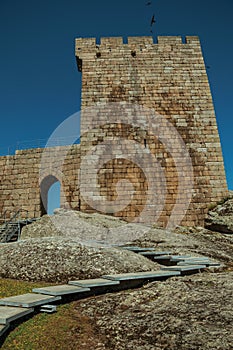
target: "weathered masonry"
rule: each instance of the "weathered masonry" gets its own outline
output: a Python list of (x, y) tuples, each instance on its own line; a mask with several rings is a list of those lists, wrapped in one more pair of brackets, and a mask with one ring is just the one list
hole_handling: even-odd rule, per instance
[[(19, 209), (23, 209), (28, 211), (28, 217), (32, 218), (41, 216), (46, 213), (47, 196), (49, 188), (59, 180), (63, 189), (61, 199), (61, 206), (65, 206), (67, 202), (72, 204), (73, 209), (79, 209), (78, 177), (77, 177), (80, 161), (80, 149), (79, 145), (73, 145), (69, 147), (64, 146), (45, 149), (39, 148), (24, 150), (18, 150), (15, 155), (0, 157), (0, 217), (3, 217), (5, 212), (8, 218)], [(41, 161), (43, 158), (43, 165), (41, 169)]]
[[(202, 224), (210, 203), (215, 202), (226, 196), (227, 188), (221, 148), (211, 94), (201, 48), (198, 37), (186, 37), (186, 43), (182, 43), (181, 37), (158, 37), (158, 43), (154, 43), (152, 37), (130, 37), (126, 45), (120, 38), (102, 38), (99, 46), (93, 38), (76, 40), (76, 55), (79, 69), (82, 73), (82, 110), (100, 103), (112, 103), (123, 102), (141, 105), (155, 111), (174, 126), (183, 139), (192, 160), (194, 179), (191, 204), (182, 223), (187, 225)], [(164, 206), (158, 221), (166, 225), (177, 200), (179, 181), (176, 167), (171, 153), (159, 139), (145, 130), (146, 134), (126, 122), (121, 125), (111, 124), (93, 128), (96, 124), (92, 113), (84, 113), (81, 122), (82, 135), (81, 154), (83, 158), (89, 149), (111, 136), (117, 138), (134, 140), (143, 144), (158, 158), (164, 171), (166, 182), (166, 196)], [(140, 167), (127, 160), (117, 158), (105, 164), (105, 171), (99, 171), (99, 182), (100, 192), (107, 196), (109, 200), (117, 200), (116, 185), (119, 180), (127, 178), (133, 184), (135, 192), (130, 204), (117, 214), (131, 220), (138, 216), (146, 205), (148, 185), (144, 173)], [(92, 210), (85, 201), (81, 199), (81, 211)], [(103, 118), (106, 125), (106, 118), (102, 113), (97, 113), (98, 122)], [(89, 174), (85, 172), (85, 177), (90, 179), (93, 175), (91, 169)], [(129, 146), (127, 150), (128, 155), (132, 151)], [(182, 198), (180, 205), (182, 211)], [(178, 208), (175, 213), (180, 213)]]
[[(212, 98), (200, 44), (198, 37), (187, 37), (184, 44), (181, 37), (158, 37), (158, 42), (154, 43), (152, 37), (129, 37), (126, 44), (120, 36), (111, 38), (102, 38), (98, 45), (95, 38), (76, 38), (76, 56), (78, 68), (82, 73), (82, 87), (81, 146), (74, 145), (67, 151), (66, 147), (51, 148), (39, 177), (42, 149), (17, 151), (15, 156), (0, 157), (0, 214), (20, 208), (28, 209), (30, 217), (38, 217), (46, 211), (46, 200), (47, 192), (52, 183), (59, 180), (63, 188), (61, 202), (62, 206), (70, 205), (73, 209), (91, 212), (98, 210), (120, 216), (130, 221), (138, 219), (147, 205), (148, 199), (153, 202), (153, 194), (149, 193), (149, 181), (146, 174), (153, 173), (152, 163), (145, 161), (139, 164), (132, 161), (130, 155), (140, 156), (140, 147), (153, 155), (158, 163), (154, 173), (154, 182), (158, 183), (161, 179), (157, 173), (164, 174), (165, 192), (156, 187), (155, 198), (165, 197), (156, 220), (165, 227), (172, 215), (181, 215), (188, 199), (182, 195), (182, 183), (175, 158), (180, 152), (172, 132), (165, 137), (175, 146), (168, 148), (164, 137), (150, 132), (149, 128), (133, 122), (127, 117), (127, 113), (141, 107), (158, 114), (162, 120), (169, 122), (182, 138), (191, 159), (194, 180), (191, 190), (191, 200), (181, 224), (186, 225), (202, 225), (209, 205), (218, 201), (227, 196), (227, 189), (223, 159)], [(94, 158), (90, 156), (90, 164), (96, 156), (98, 147), (111, 141), (111, 145), (115, 143), (115, 152), (110, 146), (104, 148), (103, 159), (96, 163), (96, 191), (90, 190), (89, 196), (107, 201), (107, 206), (93, 206), (86, 196), (87, 187), (81, 186), (83, 182), (93, 182), (93, 168), (85, 168), (85, 172), (78, 172), (82, 160), (88, 158), (91, 152), (96, 152)], [(118, 199), (117, 184), (127, 179), (132, 185), (133, 193), (128, 204), (117, 211), (108, 207)], [(62, 165), (58, 163), (63, 151), (67, 154)], [(132, 141), (138, 145), (137, 151), (132, 147), (125, 141)], [(184, 170), (184, 183), (190, 180)], [(129, 157), (120, 156), (126, 152)], [(152, 123), (158, 123), (156, 118)], [(129, 189), (127, 184), (126, 195)], [(114, 123), (114, 112), (116, 119)]]

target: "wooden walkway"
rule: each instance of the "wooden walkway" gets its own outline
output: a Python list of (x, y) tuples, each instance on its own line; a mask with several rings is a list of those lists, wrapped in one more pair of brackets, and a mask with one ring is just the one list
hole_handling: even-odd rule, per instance
[(129, 250), (146, 257), (161, 264), (161, 269), (154, 271), (117, 274), (104, 275), (96, 279), (91, 279), (70, 281), (66, 284), (33, 289), (31, 293), (24, 294), (0, 299), (0, 339), (4, 340), (16, 321), (21, 322), (39, 312), (55, 312), (57, 304), (65, 303), (71, 300), (76, 300), (94, 295), (102, 294), (110, 292), (114, 292), (126, 289), (139, 287), (146, 283), (154, 281), (162, 281), (168, 278), (176, 276), (185, 276), (183, 275), (198, 273), (207, 268), (214, 267), (220, 267), (220, 264), (210, 260), (208, 257), (201, 257), (185, 255), (173, 255), (167, 251), (157, 251), (153, 248), (145, 248), (134, 246), (124, 246), (119, 248)]

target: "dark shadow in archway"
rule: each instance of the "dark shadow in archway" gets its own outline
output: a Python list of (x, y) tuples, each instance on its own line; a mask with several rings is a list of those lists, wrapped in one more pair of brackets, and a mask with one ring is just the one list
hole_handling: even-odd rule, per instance
[(49, 214), (48, 211), (48, 203), (49, 191), (52, 186), (59, 181), (55, 176), (51, 175), (49, 175), (43, 179), (40, 185), (41, 203), (41, 216), (46, 215), (44, 214)]

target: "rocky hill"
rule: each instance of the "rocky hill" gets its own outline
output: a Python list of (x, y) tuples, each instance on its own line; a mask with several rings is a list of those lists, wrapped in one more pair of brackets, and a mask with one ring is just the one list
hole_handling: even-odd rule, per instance
[[(233, 314), (232, 310), (233, 302), (233, 272), (211, 273), (206, 273), (180, 278), (172, 278), (164, 282), (154, 282), (136, 290), (110, 294), (76, 302), (74, 306), (77, 313), (87, 316), (95, 325), (101, 337), (105, 339), (95, 350), (179, 350), (231, 350), (233, 342), (232, 326), (233, 322)], [(88, 350), (88, 344), (83, 344), (84, 348)]]
[[(157, 264), (139, 255), (118, 248), (113, 244), (131, 243), (146, 247), (153, 247), (159, 250), (168, 250), (174, 253), (207, 256), (221, 263), (223, 267), (209, 269), (197, 275), (172, 278), (164, 282), (156, 282), (148, 284), (141, 288), (89, 298), (74, 303), (73, 306), (76, 313), (87, 318), (100, 336), (96, 341), (95, 350), (175, 350), (179, 349), (184, 350), (232, 350), (233, 338), (232, 332), (233, 316), (233, 238), (231, 232), (233, 212), (233, 201), (229, 200), (213, 209), (210, 213), (206, 224), (207, 228), (193, 228), (179, 227), (173, 232), (143, 225), (129, 224), (119, 219), (97, 214), (90, 215), (59, 210), (51, 217), (45, 216), (38, 221), (24, 228), (20, 242), (0, 245), (0, 276), (30, 280), (40, 280), (56, 282), (65, 282), (71, 278), (86, 278), (97, 277), (107, 273), (146, 271), (159, 268)], [(215, 231), (219, 228), (215, 222), (227, 223), (227, 230)], [(75, 348), (86, 349), (93, 347), (93, 338), (90, 342)]]

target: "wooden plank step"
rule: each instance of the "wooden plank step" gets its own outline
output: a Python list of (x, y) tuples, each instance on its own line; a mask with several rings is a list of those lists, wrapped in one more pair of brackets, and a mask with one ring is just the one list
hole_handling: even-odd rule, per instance
[(188, 255), (171, 255), (171, 259), (169, 260), (176, 262), (176, 261), (180, 261), (185, 259), (192, 258), (192, 256)]
[(167, 251), (145, 251), (137, 253), (146, 257), (149, 256), (163, 256), (165, 255), (167, 256), (172, 253), (169, 252)]
[(47, 296), (40, 294), (29, 293), (25, 294), (9, 297), (4, 298), (0, 299), (0, 305), (11, 306), (28, 308), (50, 303), (57, 301), (61, 299), (60, 297)]
[(183, 276), (186, 273), (191, 272), (195, 273), (196, 272), (206, 268), (206, 266), (202, 264), (197, 265), (197, 264), (195, 265), (179, 265), (171, 266), (161, 267), (161, 270), (168, 271), (179, 271)]
[(72, 294), (76, 294), (80, 293), (89, 292), (90, 290), (90, 288), (84, 288), (67, 284), (63, 285), (49, 286), (48, 287), (36, 288), (33, 289), (33, 292), (38, 293), (55, 296), (63, 296)]
[(171, 262), (171, 255), (163, 255), (159, 256), (155, 256), (153, 257), (153, 261), (154, 261), (162, 265), (168, 266), (173, 265), (174, 265), (174, 262)]
[(178, 271), (167, 271), (157, 270), (159, 271), (142, 272), (132, 273), (114, 274), (108, 275), (104, 275), (101, 277), (108, 279), (116, 281), (121, 281), (140, 280), (151, 280), (158, 279), (158, 280), (165, 277), (171, 277), (180, 275), (180, 272)]
[(104, 278), (100, 278), (96, 279), (89, 279), (83, 280), (69, 281), (68, 284), (70, 285), (74, 285), (76, 286), (89, 288), (98, 287), (112, 286), (119, 285), (120, 283), (119, 281), (115, 281)]
[(199, 264), (204, 265), (207, 267), (220, 267), (221, 265), (220, 263), (211, 261), (203, 261), (193, 260), (195, 261), (190, 260), (188, 261), (182, 261), (177, 263), (177, 266), (184, 265), (182, 266), (187, 265), (195, 265)]
[(207, 257), (202, 257), (186, 256), (181, 256), (177, 255), (179, 256), (173, 256), (171, 257), (171, 261), (177, 262), (182, 261), (193, 261), (198, 260), (196, 261), (201, 261), (206, 262), (204, 261), (209, 261), (209, 258)]
[(163, 255), (159, 256), (155, 256), (154, 255), (153, 260), (159, 263), (160, 264), (166, 265), (171, 266), (169, 265), (174, 265), (176, 262), (181, 261), (186, 258), (187, 258), (191, 257), (187, 255)]
[(154, 250), (154, 248), (139, 247), (137, 246), (122, 246), (119, 248), (131, 251), (137, 253), (141, 252)]
[(8, 322), (7, 324), (2, 325), (1, 323), (0, 328), (0, 337), (4, 335), (4, 333), (8, 330), (9, 326)]
[(47, 305), (43, 305), (40, 309), (40, 312), (51, 313), (53, 313), (57, 311), (57, 309), (56, 305), (52, 305), (46, 304)]
[(32, 308), (11, 307), (9, 306), (0, 306), (0, 324), (2, 324), (6, 325), (11, 322), (17, 319), (21, 318), (34, 312), (34, 309)]
[(170, 262), (170, 260), (172, 256), (173, 255), (165, 254), (167, 255), (156, 256), (155, 255), (154, 260), (158, 261), (169, 260)]

